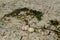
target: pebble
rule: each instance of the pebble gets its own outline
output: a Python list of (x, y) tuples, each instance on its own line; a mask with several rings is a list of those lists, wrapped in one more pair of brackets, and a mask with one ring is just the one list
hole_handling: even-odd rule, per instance
[(29, 28), (28, 31), (30, 32), (34, 32), (34, 28)]

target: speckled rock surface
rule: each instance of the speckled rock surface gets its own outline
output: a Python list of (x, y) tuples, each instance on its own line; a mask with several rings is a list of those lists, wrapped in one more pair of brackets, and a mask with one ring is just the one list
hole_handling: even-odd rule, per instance
[[(40, 28), (44, 26), (45, 24), (47, 28), (48, 27), (51, 25), (48, 24), (49, 20), (51, 20), (58, 19), (56, 20), (60, 21), (60, 0), (3, 0), (5, 1), (1, 0), (0, 1), (0, 18), (2, 18), (5, 14), (9, 14), (10, 13), (14, 10), (18, 8), (22, 8), (26, 7), (30, 9), (32, 9), (43, 12), (44, 14), (41, 21), (38, 21), (35, 17), (33, 18), (30, 16), (23, 15), (26, 17), (23, 19), (18, 19), (14, 17), (6, 17), (6, 19), (10, 19), (10, 21), (4, 20), (6, 21), (0, 21), (0, 40), (57, 40), (58, 39), (58, 35), (54, 32), (50, 30), (40, 29), (38, 29), (38, 32), (33, 32), (31, 33), (27, 31), (23, 31), (21, 28), (24, 26), (26, 26), (26, 24), (24, 20), (25, 19), (29, 20), (28, 21), (28, 23), (29, 25), (27, 26), (31, 27), (35, 28), (33, 27), (38, 28)], [(53, 30), (57, 29), (52, 25), (50, 28)], [(24, 15), (24, 12), (21, 12), (21, 15), (23, 13)]]

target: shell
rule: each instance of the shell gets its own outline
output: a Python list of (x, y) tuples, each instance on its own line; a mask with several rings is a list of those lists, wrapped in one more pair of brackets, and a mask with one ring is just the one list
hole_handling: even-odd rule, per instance
[(27, 31), (29, 27), (27, 24), (26, 26), (22, 26), (22, 28), (21, 29), (25, 31)]

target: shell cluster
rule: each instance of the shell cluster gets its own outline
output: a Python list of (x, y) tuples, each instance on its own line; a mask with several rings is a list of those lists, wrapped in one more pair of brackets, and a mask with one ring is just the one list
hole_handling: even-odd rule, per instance
[(22, 26), (22, 28), (21, 28), (23, 31), (34, 32), (34, 28), (30, 27), (27, 25), (26, 26)]
[(20, 28), (24, 31), (26, 31), (30, 28), (29, 27), (27, 24), (26, 26), (22, 26), (22, 28)]

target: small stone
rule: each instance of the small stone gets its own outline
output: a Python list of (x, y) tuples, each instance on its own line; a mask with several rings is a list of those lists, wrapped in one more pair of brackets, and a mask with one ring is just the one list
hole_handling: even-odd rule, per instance
[(28, 31), (30, 32), (34, 32), (34, 28), (29, 28)]

